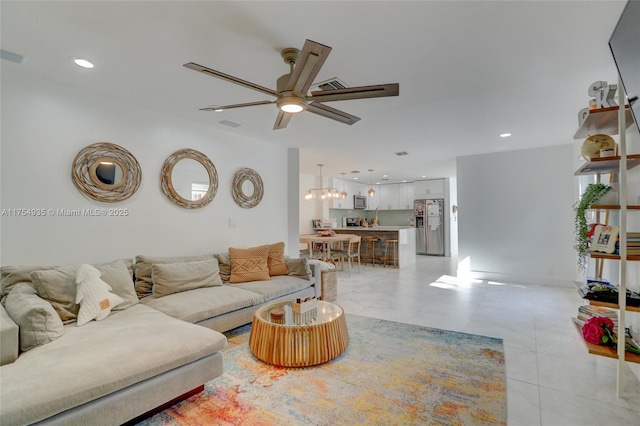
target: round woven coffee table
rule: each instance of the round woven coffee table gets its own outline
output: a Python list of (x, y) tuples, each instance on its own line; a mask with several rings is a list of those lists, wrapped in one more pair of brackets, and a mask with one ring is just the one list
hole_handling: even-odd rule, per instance
[(316, 308), (301, 314), (293, 313), (293, 302), (288, 302), (278, 302), (264, 306), (255, 312), (249, 338), (249, 347), (252, 353), (259, 359), (270, 364), (289, 367), (301, 367), (322, 364), (335, 358), (346, 350), (349, 342), (349, 337), (344, 312), (341, 307), (330, 302), (318, 301)]

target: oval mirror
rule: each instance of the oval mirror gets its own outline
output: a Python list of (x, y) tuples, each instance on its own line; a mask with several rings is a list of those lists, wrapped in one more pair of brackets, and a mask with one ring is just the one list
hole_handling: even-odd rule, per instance
[(210, 203), (216, 195), (218, 184), (218, 177), (215, 167), (209, 158), (200, 152), (188, 148), (174, 152), (164, 163), (161, 173), (161, 188), (165, 196), (174, 204), (189, 209), (195, 209), (204, 207)]
[(130, 152), (120, 146), (109, 143), (98, 143), (87, 146), (76, 155), (72, 167), (72, 178), (76, 187), (92, 199), (104, 202), (116, 202), (125, 200), (135, 193), (141, 184), (141, 172), (140, 165)]
[(251, 181), (247, 179), (242, 182), (242, 187), (241, 187), (243, 194), (248, 197), (252, 196), (255, 191), (255, 187)]
[(244, 168), (239, 170), (235, 173), (232, 185), (232, 191), (233, 197), (236, 203), (243, 208), (252, 208), (258, 205), (262, 199), (263, 195), (263, 183), (261, 177), (255, 170), (248, 168)]

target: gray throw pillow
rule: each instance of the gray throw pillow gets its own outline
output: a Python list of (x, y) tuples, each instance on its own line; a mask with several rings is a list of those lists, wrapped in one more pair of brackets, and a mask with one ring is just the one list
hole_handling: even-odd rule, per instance
[(139, 255), (135, 257), (135, 275), (136, 279), (135, 284), (135, 289), (139, 299), (152, 294), (153, 290), (152, 269), (152, 264), (159, 264), (180, 263), (204, 260), (208, 260), (213, 258), (213, 254), (206, 254), (204, 255), (169, 257), (159, 257)]
[(285, 260), (289, 271), (288, 276), (296, 276), (308, 279), (312, 276), (312, 272), (309, 264), (306, 258), (286, 258)]
[(154, 297), (161, 297), (171, 294), (204, 287), (223, 286), (219, 273), (218, 261), (213, 258), (211, 259), (198, 261), (166, 264), (152, 264), (153, 293)]
[(15, 323), (19, 326), (20, 348), (24, 352), (53, 341), (63, 335), (64, 331), (63, 323), (51, 304), (38, 296), (35, 289), (27, 284), (19, 284), (14, 286), (6, 299), (5, 308)]

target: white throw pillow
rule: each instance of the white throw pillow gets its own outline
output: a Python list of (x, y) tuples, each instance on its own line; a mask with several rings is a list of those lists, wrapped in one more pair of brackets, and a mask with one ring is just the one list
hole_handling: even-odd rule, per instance
[(81, 326), (94, 319), (99, 320), (106, 318), (114, 307), (123, 302), (121, 297), (110, 292), (112, 288), (100, 278), (101, 272), (91, 265), (83, 264), (78, 269), (76, 276), (77, 289), (76, 292), (76, 302), (80, 307), (77, 318), (77, 326)]

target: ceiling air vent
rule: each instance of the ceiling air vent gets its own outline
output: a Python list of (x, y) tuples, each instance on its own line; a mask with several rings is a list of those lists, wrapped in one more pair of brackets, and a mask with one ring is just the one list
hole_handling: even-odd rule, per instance
[(218, 123), (234, 128), (236, 128), (241, 126), (242, 125), (228, 120), (223, 120)]
[(345, 83), (336, 77), (323, 81), (315, 84), (310, 87), (310, 92), (317, 91), (324, 91), (329, 90), (344, 89), (348, 87)]
[(398, 156), (403, 156), (408, 155), (408, 152), (404, 151), (400, 151), (402, 152), (395, 152), (395, 155)]

